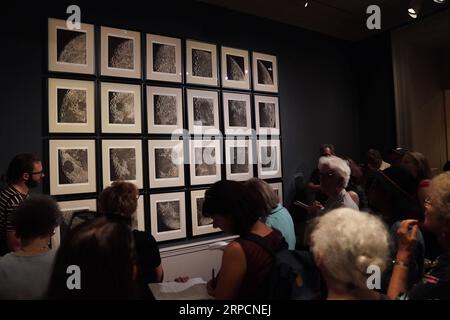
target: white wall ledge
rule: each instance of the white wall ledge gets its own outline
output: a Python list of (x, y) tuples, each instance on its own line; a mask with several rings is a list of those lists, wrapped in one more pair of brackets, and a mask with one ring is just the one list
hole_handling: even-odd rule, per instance
[(182, 255), (205, 250), (208, 250), (210, 244), (221, 241), (229, 242), (239, 236), (225, 236), (223, 237), (219, 237), (217, 238), (194, 242), (179, 245), (163, 247), (163, 245), (160, 249), (160, 253), (162, 258), (180, 255)]

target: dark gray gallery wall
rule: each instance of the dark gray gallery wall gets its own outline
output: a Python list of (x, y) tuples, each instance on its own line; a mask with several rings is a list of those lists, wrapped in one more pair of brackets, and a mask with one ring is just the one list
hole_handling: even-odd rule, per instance
[(42, 155), (42, 127), (41, 123), (42, 103), (42, 48), (43, 44), (42, 29), (37, 23), (38, 19), (32, 16), (27, 17), (30, 12), (17, 9), (13, 11), (1, 11), (0, 27), (2, 40), (1, 59), (5, 62), (0, 69), (0, 135), (1, 139), (0, 168), (1, 173), (5, 172), (10, 159), (15, 153), (30, 152)]
[[(285, 201), (290, 201), (294, 193), (293, 185), (294, 177), (300, 172), (308, 175), (316, 165), (319, 146), (323, 143), (332, 143), (336, 145), (339, 154), (360, 158), (360, 129), (358, 105), (358, 82), (353, 53), (354, 48), (352, 44), (315, 33), (250, 16), (191, 1), (166, 1), (159, 3), (129, 0), (116, 6), (111, 2), (90, 1), (92, 2), (61, 1), (28, 5), (27, 9), (20, 5), (8, 5), (2, 10), (1, 29), (3, 46), (0, 85), (0, 123), (2, 151), (0, 157), (0, 168), (4, 170), (11, 156), (17, 152), (30, 151), (43, 156), (43, 135), (46, 130), (43, 126), (44, 102), (44, 82), (46, 51), (46, 17), (66, 18), (65, 9), (70, 4), (80, 5), (84, 22), (127, 29), (210, 42), (222, 45), (274, 54), (278, 58), (284, 188)], [(365, 102), (366, 110), (379, 103)], [(365, 113), (366, 119), (371, 113)]]
[(443, 67), (441, 71), (441, 75), (443, 84), (443, 89), (446, 90), (450, 89), (450, 47), (446, 47), (441, 49), (440, 50), (441, 62)]
[(358, 94), (359, 118), (360, 122), (359, 131), (361, 139), (360, 141), (361, 159), (364, 160), (364, 154), (368, 149), (373, 148), (379, 149), (385, 156), (388, 150), (396, 146), (395, 98), (392, 62), (392, 54), (390, 33), (384, 33), (356, 43), (353, 52), (357, 72), (358, 82), (357, 90)]

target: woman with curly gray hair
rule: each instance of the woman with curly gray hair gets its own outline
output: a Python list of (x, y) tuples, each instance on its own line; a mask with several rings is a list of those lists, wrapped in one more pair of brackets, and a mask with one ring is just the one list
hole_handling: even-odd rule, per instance
[(407, 288), (407, 277), (409, 265), (417, 239), (418, 225), (418, 220), (406, 220), (402, 221), (397, 233), (398, 237), (398, 248), (388, 292), (389, 297), (393, 298), (397, 298), (401, 296), (412, 300), (435, 299), (450, 300), (450, 172), (446, 172), (437, 176), (431, 181), (430, 192), (430, 197), (425, 200), (425, 219), (423, 227), (432, 232), (439, 240), (445, 250), (431, 265), (431, 267), (425, 273), (422, 280), (410, 288)]
[(380, 276), (386, 267), (388, 259), (390, 238), (385, 224), (377, 217), (364, 212), (360, 212), (350, 208), (338, 208), (318, 218), (311, 234), (311, 248), (317, 265), (320, 270), (328, 290), (327, 299), (350, 300), (372, 300), (385, 299), (385, 296), (368, 288), (368, 283), (372, 283), (369, 277), (378, 269)]

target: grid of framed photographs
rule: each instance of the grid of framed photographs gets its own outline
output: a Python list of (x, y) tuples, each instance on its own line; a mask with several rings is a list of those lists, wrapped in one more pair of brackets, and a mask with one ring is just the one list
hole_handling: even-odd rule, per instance
[(55, 232), (51, 239), (51, 244), (52, 248), (58, 248), (62, 240), (66, 234), (70, 226), (76, 226), (76, 221), (71, 221), (74, 213), (77, 212), (89, 210), (90, 211), (96, 211), (97, 205), (96, 199), (83, 199), (85, 200), (62, 201), (57, 201), (61, 211), (61, 220), (59, 226), (55, 230)]
[(222, 179), (244, 181), (255, 176), (267, 180), (275, 187), (282, 201), (282, 179), (277, 60), (276, 56), (190, 39), (184, 39), (111, 27), (82, 24), (80, 30), (68, 30), (64, 20), (49, 18), (48, 23), (48, 47), (47, 104), (48, 133), (45, 138), (45, 145), (48, 149), (49, 176), (48, 189), (68, 211), (86, 209), (95, 210), (95, 200), (100, 192), (114, 181), (122, 180), (134, 183), (140, 191), (137, 214), (133, 223), (135, 229), (151, 231), (157, 241), (176, 241), (221, 231), (212, 227), (212, 221), (202, 215), (204, 193), (208, 186)]

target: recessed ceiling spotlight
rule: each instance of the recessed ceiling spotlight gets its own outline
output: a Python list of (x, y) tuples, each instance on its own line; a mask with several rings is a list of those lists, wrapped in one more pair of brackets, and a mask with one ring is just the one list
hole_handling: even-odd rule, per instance
[(309, 4), (307, 0), (304, 5), (305, 8), (308, 7), (308, 3)]
[(416, 17), (417, 19), (417, 13), (413, 8), (409, 8), (408, 11), (409, 16), (415, 19)]
[(408, 7), (408, 15), (412, 18), (416, 19), (420, 13), (420, 10), (422, 6), (423, 2), (423, 0), (411, 0), (411, 1)]
[(445, 0), (432, 0), (436, 3), (437, 3), (441, 4), (447, 1)]

